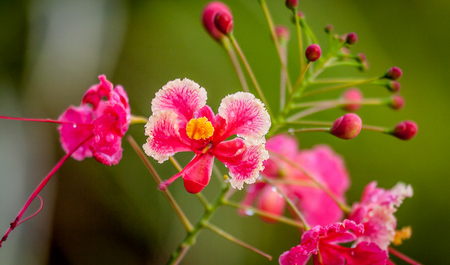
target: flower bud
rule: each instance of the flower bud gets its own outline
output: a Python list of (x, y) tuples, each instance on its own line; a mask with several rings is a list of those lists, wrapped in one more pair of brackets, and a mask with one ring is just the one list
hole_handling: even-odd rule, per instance
[[(342, 95), (342, 99), (343, 99), (346, 101), (354, 101), (358, 102), (362, 100), (363, 99), (363, 95), (361, 91), (358, 89), (354, 87), (346, 90)], [(347, 104), (343, 106), (343, 109), (350, 112), (354, 112), (360, 109), (361, 108), (361, 104), (357, 104), (351, 103), (353, 104)]]
[(310, 62), (314, 62), (318, 60), (320, 58), (321, 54), (321, 49), (319, 45), (315, 44), (312, 44), (308, 46), (305, 52), (306, 59)]
[[(259, 198), (257, 206), (260, 210), (268, 212), (275, 215), (280, 216), (283, 214), (285, 207), (285, 201), (283, 197), (273, 188), (272, 187), (267, 185), (263, 189)], [(271, 222), (276, 222), (276, 220), (266, 217), (261, 217), (264, 221)]]
[(387, 82), (386, 86), (391, 92), (396, 93), (400, 91), (401, 87), (400, 83), (397, 81), (392, 81), (388, 83)]
[(331, 25), (327, 25), (325, 28), (325, 32), (328, 34), (330, 34), (334, 29), (335, 28)]
[(233, 28), (233, 18), (230, 12), (226, 10), (221, 10), (223, 11), (219, 11), (214, 18), (214, 23), (217, 29), (223, 34), (228, 35), (232, 32)]
[(355, 34), (357, 33), (349, 33), (348, 35), (347, 33), (346, 39), (346, 43), (350, 45), (352, 45), (356, 43), (358, 39), (357, 35)]
[(202, 21), (203, 25), (206, 30), (215, 40), (219, 40), (224, 36), (216, 27), (214, 21), (214, 19), (216, 15), (219, 11), (226, 11), (231, 12), (231, 11), (228, 6), (221, 2), (217, 1), (213, 1), (206, 5), (204, 9), (203, 10), (202, 17)]
[(369, 69), (369, 65), (370, 66), (368, 61), (364, 53), (359, 53), (357, 57), (357, 61), (362, 64), (361, 65), (359, 68), (360, 71), (365, 71)]
[(285, 3), (287, 8), (292, 9), (296, 9), (298, 5), (298, 0), (286, 0), (286, 2)]
[(355, 137), (359, 134), (360, 131), (362, 126), (362, 122), (359, 116), (355, 114), (351, 113), (348, 113), (341, 117), (336, 120), (333, 124), (331, 130), (331, 134), (341, 139), (345, 139), (346, 140), (351, 139)]
[(386, 73), (384, 77), (393, 80), (398, 80), (402, 75), (402, 70), (398, 67), (391, 67)]
[(394, 136), (402, 140), (409, 140), (413, 138), (414, 138), (418, 131), (418, 127), (416, 123), (412, 121), (403, 121), (399, 123), (395, 126), (395, 127), (391, 133)]
[(275, 27), (275, 34), (277, 38), (280, 42), (287, 42), (290, 38), (290, 33), (287, 27), (283, 25), (279, 25)]
[(403, 108), (405, 104), (403, 97), (397, 94), (396, 94), (394, 95), (393, 95), (390, 103), (389, 104), (390, 107), (396, 110), (399, 110)]
[[(303, 12), (299, 11), (297, 11), (297, 15), (301, 21), (301, 19), (305, 19), (303, 18), (305, 17)], [(291, 21), (294, 25), (296, 24), (296, 20), (294, 15), (291, 16)]]

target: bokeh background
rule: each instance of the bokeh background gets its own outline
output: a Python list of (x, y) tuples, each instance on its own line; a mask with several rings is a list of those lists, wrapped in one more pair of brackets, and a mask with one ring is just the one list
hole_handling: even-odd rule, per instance
[[(208, 1), (100, 0), (50, 0), (20, 1), (6, 0), (0, 2), (0, 115), (56, 119), (70, 104), (78, 105), (87, 87), (98, 82), (97, 76), (104, 73), (115, 84), (122, 84), (128, 92), (133, 114), (147, 116), (151, 114), (151, 100), (158, 89), (172, 79), (188, 77), (207, 89), (209, 105), (216, 111), (223, 96), (241, 89), (226, 52), (205, 33), (200, 22), (201, 11)], [(324, 25), (333, 24), (337, 33), (357, 32), (359, 40), (352, 51), (365, 53), (370, 63), (370, 69), (362, 74), (350, 67), (332, 73), (360, 77), (378, 76), (392, 66), (400, 66), (404, 73), (401, 93), (406, 100), (406, 107), (397, 113), (386, 107), (364, 107), (359, 113), (364, 123), (391, 127), (401, 120), (414, 119), (419, 125), (419, 133), (413, 141), (405, 142), (386, 135), (365, 131), (352, 141), (343, 141), (324, 133), (304, 134), (299, 136), (302, 149), (321, 143), (329, 144), (344, 157), (352, 179), (352, 185), (347, 195), (349, 203), (359, 200), (363, 186), (376, 179), (381, 187), (389, 188), (399, 181), (412, 184), (415, 197), (406, 200), (397, 213), (399, 227), (412, 225), (413, 237), (397, 249), (426, 264), (449, 264), (449, 200), (449, 107), (448, 72), (450, 33), (450, 2), (442, 0), (421, 1), (417, 0), (375, 1), (339, 0), (300, 1), (300, 7), (321, 43), (325, 43)], [(89, 159), (81, 162), (70, 160), (62, 167), (42, 193), (46, 205), (41, 213), (15, 230), (0, 251), (0, 264), (164, 264), (185, 235), (181, 223), (128, 143), (124, 140), (124, 157), (118, 166), (108, 167)], [(31, 192), (63, 155), (55, 125), (2, 120), (0, 126), (0, 227), (5, 230)], [(209, 231), (203, 231), (182, 264), (277, 264), (278, 255), (299, 243), (299, 233), (292, 227), (264, 223), (257, 217), (240, 217), (233, 208), (222, 207), (211, 222), (237, 237), (273, 255), (276, 259), (271, 262)], [(235, 19), (235, 35), (249, 60), (267, 97), (276, 105), (279, 77), (279, 63), (258, 1), (227, 0)], [(202, 215), (202, 207), (196, 198), (185, 191), (180, 180), (170, 188), (193, 223)], [(287, 24), (294, 33), (294, 27), (289, 23), (290, 15), (282, 0), (267, 0), (276, 24)], [(290, 73), (298, 73), (296, 42), (290, 41)], [(380, 87), (368, 85), (362, 88), (367, 96), (387, 96), (388, 92)], [(140, 144), (144, 143), (143, 126), (135, 125), (128, 131)], [(333, 110), (314, 116), (319, 120), (332, 120), (342, 115), (343, 111)], [(175, 169), (167, 163), (156, 167), (161, 175), (167, 178), (175, 173)], [(209, 199), (214, 198), (219, 186), (215, 178), (204, 192)], [(179, 162), (188, 163), (190, 156), (178, 155)], [(243, 196), (241, 191), (232, 198), (238, 200)]]

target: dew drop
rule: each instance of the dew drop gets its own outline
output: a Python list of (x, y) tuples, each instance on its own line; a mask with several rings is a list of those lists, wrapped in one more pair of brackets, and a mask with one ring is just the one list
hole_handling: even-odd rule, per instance
[(246, 215), (251, 216), (255, 215), (253, 214), (255, 213), (251, 210), (248, 210), (248, 209), (244, 211)]
[(248, 120), (247, 123), (247, 125), (252, 125), (252, 121), (250, 120)]
[(277, 192), (277, 188), (276, 187), (272, 187), (272, 191)]
[(109, 132), (109, 134), (108, 132), (105, 138), (105, 140), (109, 143), (113, 141), (114, 141), (115, 137), (113, 133)]
[(73, 124), (73, 128), (77, 128), (77, 124)]
[(290, 135), (294, 135), (295, 131), (293, 128), (289, 128), (288, 131), (288, 132)]

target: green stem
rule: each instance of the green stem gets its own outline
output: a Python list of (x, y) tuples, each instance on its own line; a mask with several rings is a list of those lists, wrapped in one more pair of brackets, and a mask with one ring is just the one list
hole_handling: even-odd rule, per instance
[(320, 89), (319, 89), (309, 92), (303, 94), (302, 97), (318, 94), (335, 90), (345, 88), (363, 84), (372, 82), (380, 79), (380, 77), (374, 77), (376, 78), (371, 78), (359, 81), (349, 83), (333, 86), (328, 87)]
[(342, 202), (325, 186), (314, 177), (296, 163), (294, 162), (282, 155), (269, 151), (270, 155), (272, 155), (282, 160), (290, 165), (300, 171), (305, 175), (312, 181), (330, 197), (341, 209), (343, 211), (346, 213), (350, 213), (351, 209), (352, 208)]
[(391, 98), (386, 99), (374, 98), (365, 98), (367, 99), (352, 101), (342, 99), (334, 100), (317, 101), (294, 104), (292, 107), (292, 109), (321, 106), (330, 106), (337, 107), (346, 105), (350, 104), (369, 105), (380, 105), (385, 104), (389, 101), (386, 100), (391, 100)]
[(229, 206), (251, 212), (258, 215), (275, 220), (289, 225), (301, 228), (305, 228), (304, 227), (303, 223), (296, 221), (286, 217), (273, 214), (269, 212), (259, 210), (259, 209), (249, 206), (247, 206), (226, 200), (225, 202), (224, 200), (224, 204)]
[(313, 132), (329, 132), (331, 128), (308, 128), (294, 129), (290, 128), (288, 131), (288, 133), (292, 135), (296, 133)]
[(316, 106), (318, 107), (313, 107), (297, 113), (290, 117), (286, 118), (286, 122), (292, 122), (304, 117), (311, 115), (315, 113), (329, 109), (334, 108), (334, 106)]
[(250, 92), (245, 76), (239, 63), (235, 53), (233, 49), (230, 45), (229, 39), (227, 38), (221, 38), (221, 43), (222, 43), (230, 58), (235, 69), (237, 75), (242, 87), (244, 92)]
[(232, 33), (229, 36), (230, 40), (242, 61), (255, 87), (260, 98), (265, 105), (268, 112), (271, 117), (273, 116), (269, 105), (263, 93), (260, 88), (260, 87), (252, 70), (242, 51), (239, 46)]
[[(148, 160), (144, 153), (140, 148), (132, 136), (128, 136), (127, 139), (130, 144), (147, 168), (159, 186), (162, 182), (162, 180), (154, 168)], [(171, 194), (168, 189), (167, 189), (162, 190), (162, 191), (183, 224), (185, 228), (185, 229), (188, 233), (193, 230), (193, 226), (192, 225)]]
[(295, 18), (296, 29), (297, 33), (298, 41), (299, 54), (300, 68), (301, 70), (303, 68), (304, 60), (303, 55), (304, 51), (303, 50), (302, 37), (300, 23), (297, 11), (296, 9), (292, 9), (294, 18)]
[(227, 184), (221, 191), (219, 195), (211, 206), (211, 207), (205, 209), (204, 215), (194, 227), (192, 230), (188, 232), (184, 240), (172, 254), (167, 264), (178, 264), (183, 258), (186, 253), (195, 242), (196, 238), (201, 230), (206, 227), (209, 221), (219, 206), (223, 204), (223, 200), (229, 188)]
[(132, 125), (133, 124), (144, 124), (148, 122), (148, 118), (142, 116), (138, 116), (132, 115), (131, 116), (130, 124)]
[(284, 199), (300, 220), (304, 225), (305, 230), (309, 230), (310, 228), (306, 221), (306, 220), (303, 215), (294, 204), (282, 190), (278, 188), (278, 186), (272, 182), (273, 181), (269, 178), (262, 176), (263, 180), (270, 185), (276, 189), (277, 191)]
[(242, 246), (259, 254), (265, 257), (270, 261), (272, 260), (272, 256), (240, 240), (224, 231), (216, 226), (213, 225), (208, 222), (206, 222), (205, 225), (207, 228), (221, 236), (237, 244)]

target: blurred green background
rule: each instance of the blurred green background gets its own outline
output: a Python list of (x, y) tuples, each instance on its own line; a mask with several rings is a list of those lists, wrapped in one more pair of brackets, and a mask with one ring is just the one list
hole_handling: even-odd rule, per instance
[[(216, 111), (223, 96), (241, 89), (226, 53), (205, 32), (200, 22), (201, 11), (208, 1), (64, 0), (0, 1), (0, 115), (56, 119), (70, 104), (78, 105), (87, 87), (98, 82), (97, 76), (104, 73), (115, 84), (122, 84), (128, 92), (133, 114), (147, 116), (151, 114), (151, 100), (158, 89), (172, 79), (188, 77), (208, 90), (208, 104)], [(309, 148), (319, 143), (328, 143), (345, 158), (352, 180), (352, 186), (346, 197), (350, 203), (360, 199), (363, 186), (376, 179), (381, 187), (390, 188), (400, 181), (411, 184), (414, 189), (414, 197), (406, 200), (397, 213), (398, 227), (412, 225), (413, 237), (397, 249), (425, 264), (449, 264), (450, 260), (446, 252), (450, 246), (449, 211), (449, 158), (448, 121), (450, 92), (447, 88), (450, 34), (450, 2), (442, 0), (359, 1), (355, 0), (328, 1), (324, 0), (309, 1), (303, 0), (299, 7), (322, 44), (327, 40), (323, 29), (326, 24), (333, 24), (337, 33), (357, 32), (359, 39), (352, 52), (365, 52), (371, 68), (363, 75), (353, 68), (345, 67), (334, 73), (360, 77), (379, 76), (392, 66), (400, 66), (404, 74), (400, 82), (407, 107), (397, 113), (385, 107), (366, 106), (359, 113), (364, 123), (390, 127), (402, 120), (413, 119), (419, 124), (419, 135), (408, 143), (382, 134), (364, 131), (352, 141), (343, 141), (323, 133), (300, 135), (301, 148)], [(41, 213), (15, 230), (0, 251), (0, 264), (164, 264), (185, 235), (181, 224), (153, 180), (125, 140), (123, 158), (118, 166), (108, 167), (90, 159), (80, 162), (69, 159), (42, 193), (46, 205)], [(5, 231), (30, 193), (63, 155), (55, 125), (0, 120), (0, 223)], [(241, 239), (273, 255), (275, 260), (271, 262), (209, 231), (201, 232), (196, 244), (186, 256), (182, 264), (277, 264), (278, 255), (299, 243), (299, 233), (292, 227), (264, 223), (257, 217), (240, 217), (233, 208), (222, 207), (211, 222)], [(279, 63), (261, 10), (257, 0), (227, 0), (234, 16), (235, 34), (268, 98), (276, 105), (279, 79)], [(202, 215), (202, 206), (195, 197), (185, 191), (181, 181), (176, 181), (170, 189), (193, 223)], [(281, 0), (267, 0), (276, 24), (287, 24), (294, 34), (294, 27), (289, 23), (290, 13)], [(298, 73), (296, 42), (290, 41), (290, 73)], [(362, 89), (367, 96), (388, 96), (388, 91), (369, 85)], [(135, 125), (128, 131), (141, 145), (145, 140), (142, 125)], [(218, 182), (214, 177), (203, 193), (212, 200), (218, 190)], [(333, 120), (345, 112), (333, 110), (314, 116), (319, 120)], [(177, 171), (168, 163), (156, 166), (161, 175), (168, 178)], [(177, 155), (178, 160), (184, 164), (189, 161), (190, 155)], [(240, 191), (233, 198), (237, 200), (243, 195)]]

